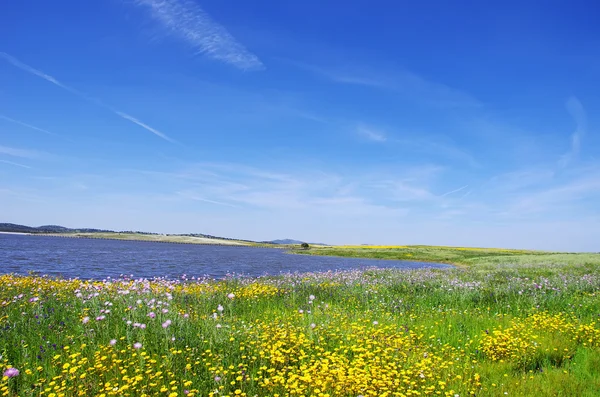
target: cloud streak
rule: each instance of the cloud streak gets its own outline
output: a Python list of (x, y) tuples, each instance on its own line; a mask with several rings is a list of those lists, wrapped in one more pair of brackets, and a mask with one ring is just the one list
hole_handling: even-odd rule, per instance
[(11, 165), (27, 169), (32, 169), (32, 167), (22, 164), (15, 162), (14, 162), (7, 160), (0, 159), (0, 163), (8, 164)]
[(581, 142), (587, 131), (587, 116), (582, 104), (576, 97), (570, 97), (566, 103), (567, 110), (575, 122), (576, 128), (571, 137), (571, 145), (570, 150), (561, 157), (560, 164), (563, 167), (567, 165), (577, 157), (581, 148)]
[(252, 70), (263, 69), (264, 66), (257, 56), (250, 52), (229, 33), (224, 27), (213, 20), (204, 10), (191, 0), (134, 0), (135, 5), (149, 8), (152, 17), (164, 28), (167, 33), (184, 41), (198, 53), (203, 54), (212, 59), (226, 63), (243, 70)]
[(3, 115), (0, 115), (0, 119), (3, 120), (29, 128), (46, 134), (54, 136), (58, 136), (59, 135), (49, 131), (32, 125)]
[(391, 72), (364, 69), (361, 65), (350, 69), (329, 68), (288, 60), (283, 61), (339, 84), (352, 85), (393, 92), (405, 96), (414, 101), (441, 108), (457, 108), (461, 107), (472, 108), (477, 108), (482, 106), (481, 102), (469, 94), (441, 83), (429, 80), (417, 74), (407, 70), (397, 69)]
[[(441, 197), (445, 197), (454, 193), (460, 192), (468, 187), (468, 185), (465, 185), (461, 187), (447, 192), (439, 196)], [(465, 197), (464, 195), (463, 197)]]
[(386, 134), (381, 131), (375, 129), (364, 125), (359, 125), (357, 128), (358, 133), (362, 136), (371, 141), (378, 142), (385, 142), (387, 139)]
[(120, 111), (114, 111), (115, 113), (116, 114), (124, 119), (129, 121), (149, 131), (163, 139), (168, 140), (166, 141), (174, 142), (174, 140), (173, 140), (163, 133), (159, 131), (139, 120), (127, 114)]
[(181, 197), (195, 201), (199, 201), (217, 205), (230, 207), (235, 208), (240, 208), (236, 205), (234, 205), (229, 203), (213, 200), (208, 199), (198, 196), (192, 192), (184, 191), (180, 191), (176, 192), (176, 194)]
[(43, 79), (79, 97), (89, 102), (93, 103), (110, 111), (116, 115), (141, 127), (167, 141), (174, 142), (167, 135), (153, 128), (137, 119), (106, 104), (100, 100), (92, 97), (78, 90), (60, 82), (60, 81), (53, 77), (20, 61), (14, 57), (4, 52), (0, 52), (0, 58), (4, 58), (7, 62), (20, 69)]
[(3, 146), (0, 145), (0, 154), (9, 155), (7, 156), (15, 157), (31, 159), (35, 159), (40, 157), (40, 153), (36, 151)]

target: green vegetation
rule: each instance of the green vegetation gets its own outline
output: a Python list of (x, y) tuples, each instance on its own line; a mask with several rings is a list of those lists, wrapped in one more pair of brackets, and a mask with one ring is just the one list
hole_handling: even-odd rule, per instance
[[(408, 247), (414, 259), (447, 260), (463, 263), (464, 268), (411, 270), (379, 269), (286, 275), (256, 279), (198, 280), (160, 280), (126, 279), (97, 281), (65, 280), (42, 277), (0, 276), (0, 375), (0, 395), (5, 396), (241, 396), (472, 396), (597, 396), (600, 389), (600, 266), (598, 256), (434, 247)], [(343, 248), (350, 254), (399, 256), (400, 248)], [(331, 254), (340, 248), (320, 251)], [(308, 254), (322, 249), (313, 247)]]
[(453, 247), (427, 246), (330, 246), (326, 247), (314, 247), (310, 251), (298, 250), (289, 251), (297, 254), (331, 256), (397, 260), (418, 261), (453, 264), (459, 267), (466, 267), (484, 270), (496, 270), (500, 268), (515, 267), (522, 269), (530, 267), (545, 267), (559, 265), (582, 266), (600, 264), (600, 253), (567, 253), (521, 250)]

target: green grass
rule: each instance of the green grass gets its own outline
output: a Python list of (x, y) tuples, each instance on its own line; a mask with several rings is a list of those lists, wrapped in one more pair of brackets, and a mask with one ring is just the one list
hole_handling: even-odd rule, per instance
[(484, 270), (515, 267), (521, 269), (529, 267), (576, 266), (596, 265), (600, 264), (600, 253), (570, 253), (518, 250), (467, 248), (428, 246), (408, 246), (400, 248), (348, 248), (332, 246), (334, 247), (312, 247), (308, 250), (293, 249), (288, 252), (296, 254), (380, 259), (431, 262), (452, 264), (461, 267), (478, 268)]
[[(515, 251), (463, 250), (441, 247), (408, 247), (415, 259), (438, 261), (447, 257), (461, 268), (416, 270), (370, 269), (342, 272), (314, 273), (252, 279), (202, 280), (117, 280), (97, 282), (0, 275), (0, 372), (12, 367), (19, 369), (19, 376), (0, 379), (0, 395), (11, 396), (155, 396), (238, 396), (407, 396), (414, 395), (469, 396), (597, 396), (600, 384), (600, 263), (596, 254), (561, 254)], [(401, 259), (399, 249), (343, 249), (345, 254)], [(312, 248), (309, 253), (339, 253), (340, 249)]]

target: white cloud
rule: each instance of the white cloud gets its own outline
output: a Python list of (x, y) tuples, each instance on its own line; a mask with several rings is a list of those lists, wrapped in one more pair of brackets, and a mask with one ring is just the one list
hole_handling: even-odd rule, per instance
[(358, 65), (343, 68), (337, 67), (326, 67), (288, 60), (284, 60), (285, 62), (324, 77), (336, 83), (360, 86), (393, 92), (416, 102), (422, 103), (436, 107), (448, 108), (467, 107), (481, 107), (482, 105), (476, 98), (464, 92), (441, 83), (431, 81), (419, 75), (405, 69), (397, 68), (393, 71), (375, 70)]
[(199, 6), (194, 1), (188, 0), (134, 0), (136, 5), (149, 7), (153, 18), (160, 23), (167, 33), (183, 40), (199, 53), (203, 54), (210, 58), (232, 65), (242, 70), (262, 69), (263, 65), (257, 56), (251, 53), (230, 34), (224, 27), (217, 23)]
[(19, 163), (7, 160), (0, 159), (1, 164), (2, 163), (11, 165), (23, 168), (29, 169), (33, 168), (32, 167)]
[(0, 115), (0, 119), (8, 121), (28, 128), (34, 130), (50, 135), (52, 135), (56, 136), (58, 135), (54, 133), (49, 131), (32, 125), (12, 118), (2, 115)]
[(30, 159), (34, 159), (42, 157), (41, 153), (37, 151), (33, 150), (16, 148), (4, 146), (0, 146), (0, 154), (8, 155), (8, 156), (24, 158)]
[(359, 125), (357, 128), (358, 133), (363, 137), (371, 141), (378, 142), (384, 142), (388, 139), (385, 133), (375, 128), (364, 125)]
[(87, 101), (95, 104), (109, 110), (120, 117), (131, 122), (164, 139), (172, 142), (172, 140), (165, 134), (155, 129), (135, 118), (125, 113), (115, 109), (108, 105), (107, 105), (98, 99), (91, 97), (69, 86), (62, 83), (55, 78), (43, 72), (23, 63), (14, 57), (4, 52), (0, 52), (0, 56), (16, 67), (29, 73), (39, 77)]
[(559, 210), (564, 210), (565, 205), (569, 209), (585, 213), (586, 207), (578, 208), (579, 201), (588, 198), (593, 198), (600, 199), (600, 173), (582, 176), (561, 184), (556, 184), (548, 188), (527, 192), (517, 197), (514, 201), (510, 208), (510, 212), (514, 214), (526, 213), (537, 213), (544, 212), (548, 213), (555, 212), (555, 215), (560, 215)]
[(576, 97), (570, 97), (566, 103), (566, 107), (569, 113), (575, 122), (576, 128), (571, 137), (571, 143), (570, 150), (561, 157), (560, 161), (560, 165), (564, 167), (573, 161), (578, 155), (580, 151), (582, 138), (585, 136), (587, 129), (587, 116), (582, 104)]
[[(467, 188), (468, 186), (469, 185), (465, 185), (463, 186), (444, 193), (439, 196), (440, 197), (445, 197), (452, 194), (459, 192)], [(465, 197), (464, 195), (463, 197)]]
[(163, 133), (150, 126), (139, 120), (125, 113), (119, 111), (115, 111), (115, 113), (124, 119), (130, 121), (135, 124), (140, 126), (145, 129), (162, 138), (168, 141), (173, 142), (175, 142), (174, 141)]

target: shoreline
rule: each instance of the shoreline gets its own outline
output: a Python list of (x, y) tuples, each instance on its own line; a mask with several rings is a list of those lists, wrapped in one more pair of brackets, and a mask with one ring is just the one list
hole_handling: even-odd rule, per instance
[(32, 235), (32, 233), (20, 232), (10, 232), (0, 231), (0, 234), (15, 235)]
[[(66, 233), (62, 234), (58, 233), (35, 233), (13, 232), (0, 232), (0, 234), (13, 235), (50, 237), (99, 240), (109, 240), (133, 242), (155, 243), (172, 244), (180, 244), (206, 246), (248, 247), (255, 248), (289, 248), (285, 246), (280, 247), (257, 243), (249, 243), (233, 241), (205, 238), (201, 237), (179, 236), (169, 236), (175, 238), (170, 240), (166, 235), (167, 239), (137, 238), (132, 238), (117, 236), (103, 236), (83, 235)], [(178, 237), (182, 240), (177, 241)]]

